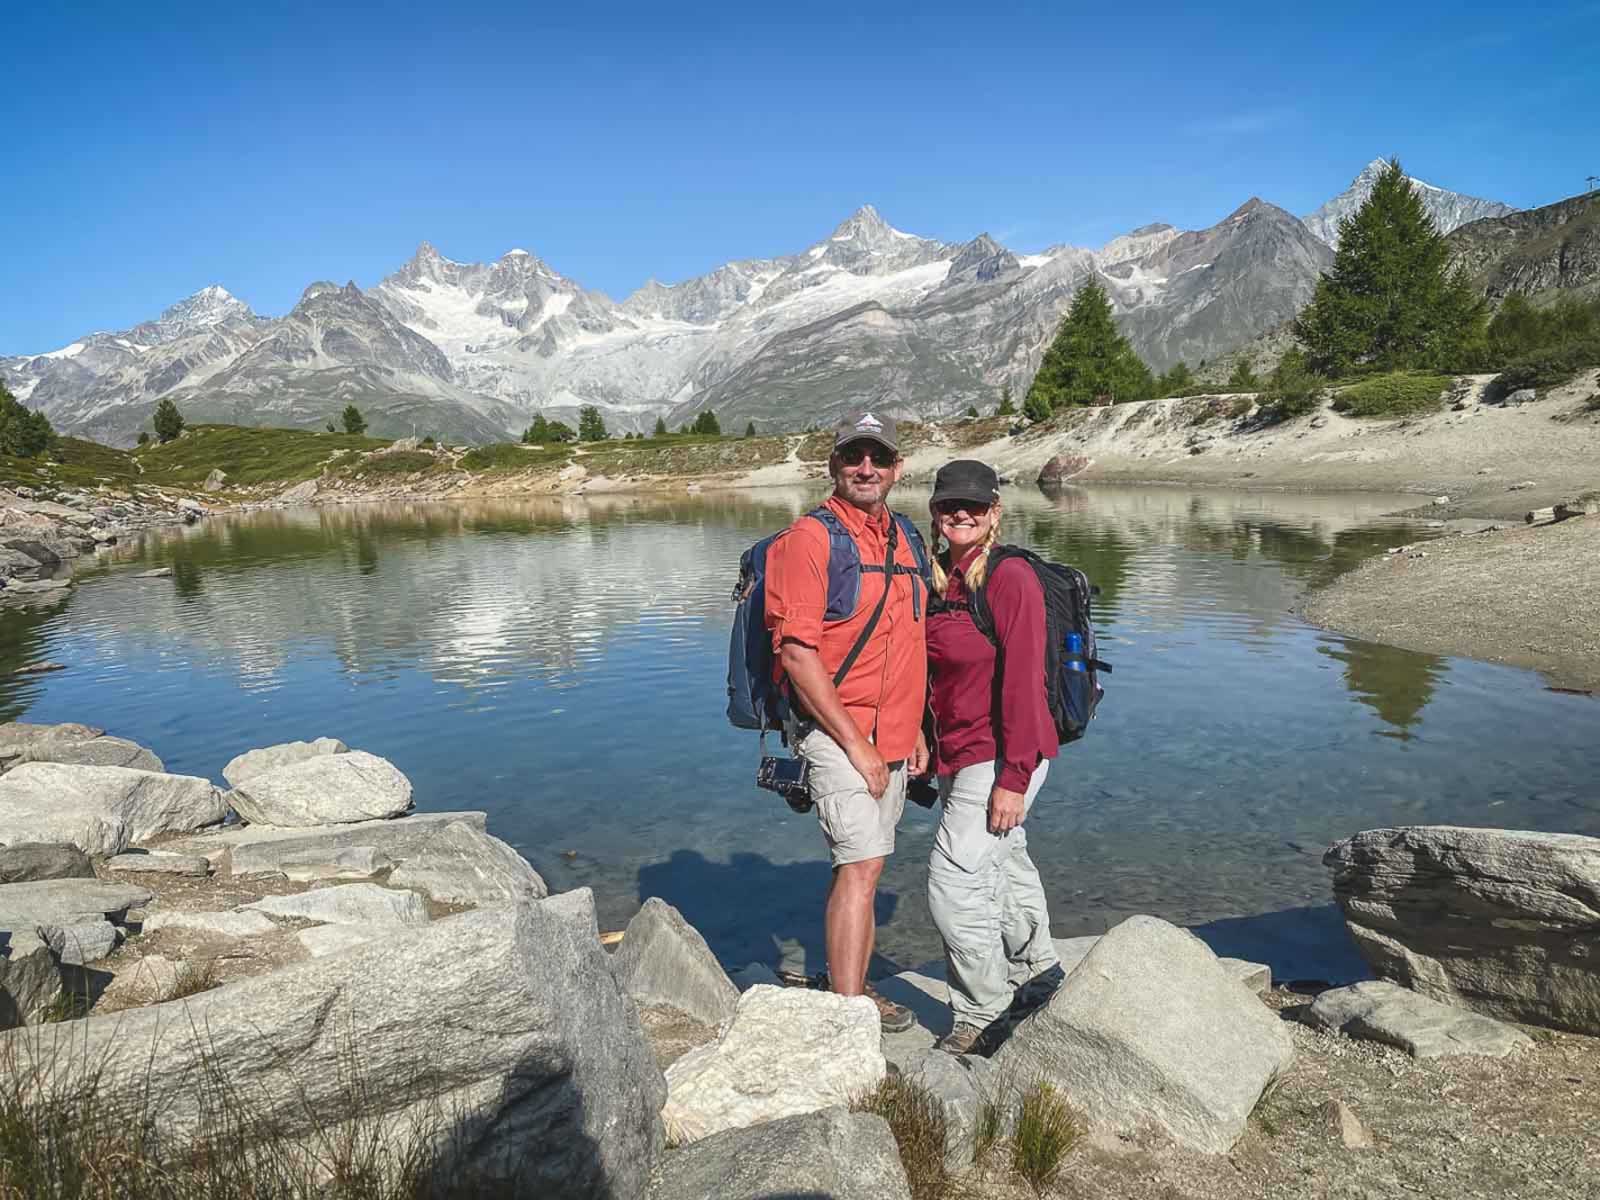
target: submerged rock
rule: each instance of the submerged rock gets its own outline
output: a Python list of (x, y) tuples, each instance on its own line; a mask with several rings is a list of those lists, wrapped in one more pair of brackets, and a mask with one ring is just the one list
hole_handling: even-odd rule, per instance
[(1600, 1035), (1600, 839), (1578, 835), (1444, 826), (1411, 826), (1366, 831), (1334, 844), (1324, 856), (1350, 935), (1376, 975), (1437, 1000), (1505, 1019)]
[(1266, 1086), (1293, 1061), (1293, 1042), (1282, 1021), (1244, 988), (1195, 935), (1154, 917), (1136, 915), (1107, 932), (1067, 977), (1048, 1004), (1023, 1023), (992, 1060), (1004, 1077), (1048, 1080), (1095, 1126), (1117, 1135), (1152, 1127), (1180, 1144), (1208, 1153), (1227, 1153), (1243, 1133), (1247, 1119)]
[(718, 1132), (841, 1105), (872, 1090), (886, 1074), (880, 1019), (876, 1006), (867, 997), (849, 997), (807, 989), (758, 986), (741, 995), (733, 1021), (719, 1041), (685, 1053), (667, 1072), (668, 1098), (662, 1116), (671, 1135), (681, 1142), (692, 1142)]

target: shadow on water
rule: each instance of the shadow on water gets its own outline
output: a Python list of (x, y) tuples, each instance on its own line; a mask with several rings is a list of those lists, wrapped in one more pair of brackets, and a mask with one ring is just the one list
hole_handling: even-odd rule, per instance
[[(726, 862), (712, 861), (695, 849), (675, 850), (666, 860), (642, 866), (638, 873), (638, 897), (641, 903), (653, 895), (671, 904), (704, 936), (716, 958), (736, 970), (752, 962), (815, 974), (826, 966), (823, 909), (832, 869), (823, 861), (776, 863), (757, 853), (733, 853)], [(898, 907), (898, 895), (880, 888), (875, 898), (874, 915), (880, 929), (891, 921)], [(896, 973), (907, 967), (876, 953), (867, 970), (870, 978)]]
[(1234, 957), (1271, 966), (1274, 983), (1313, 980), (1337, 985), (1370, 978), (1370, 972), (1350, 938), (1341, 911), (1336, 904), (1283, 909), (1248, 917), (1219, 919), (1192, 927), (1192, 931), (1219, 957)]

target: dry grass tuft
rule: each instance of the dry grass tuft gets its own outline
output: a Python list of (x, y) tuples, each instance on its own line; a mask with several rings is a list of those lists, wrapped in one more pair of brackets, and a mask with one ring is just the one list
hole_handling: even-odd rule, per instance
[(941, 1103), (926, 1089), (898, 1076), (888, 1076), (875, 1090), (851, 1103), (853, 1111), (874, 1113), (885, 1118), (893, 1131), (900, 1157), (908, 1179), (912, 1200), (941, 1200), (951, 1195), (952, 1182), (945, 1167), (946, 1123)]
[(1011, 1143), (1011, 1164), (1014, 1171), (1039, 1195), (1056, 1180), (1066, 1155), (1082, 1140), (1086, 1130), (1084, 1122), (1052, 1085), (1040, 1081), (1024, 1092), (1019, 1105)]
[(185, 961), (180, 968), (167, 999), (172, 1000), (185, 998), (220, 986), (221, 980), (213, 957)]

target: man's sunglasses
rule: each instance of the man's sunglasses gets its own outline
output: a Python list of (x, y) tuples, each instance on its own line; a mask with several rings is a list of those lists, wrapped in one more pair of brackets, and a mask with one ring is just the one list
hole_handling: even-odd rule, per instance
[(942, 516), (949, 516), (961, 511), (965, 511), (971, 515), (980, 516), (987, 513), (991, 507), (991, 503), (987, 502), (963, 499), (949, 499), (936, 502), (933, 506), (935, 511)]
[(859, 466), (869, 455), (875, 467), (886, 470), (899, 460), (896, 452), (877, 444), (851, 443), (837, 450), (837, 455), (841, 463), (848, 467)]

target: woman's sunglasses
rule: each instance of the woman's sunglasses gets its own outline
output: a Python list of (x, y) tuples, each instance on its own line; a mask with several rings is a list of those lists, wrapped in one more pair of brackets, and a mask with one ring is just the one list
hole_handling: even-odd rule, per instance
[(847, 467), (859, 466), (865, 458), (870, 457), (874, 465), (880, 469), (886, 469), (894, 465), (898, 458), (897, 453), (885, 447), (874, 444), (852, 443), (836, 451), (840, 462)]
[(964, 499), (949, 499), (935, 502), (934, 509), (940, 516), (951, 516), (960, 511), (964, 511), (973, 516), (981, 516), (987, 513), (991, 507), (991, 503)]

